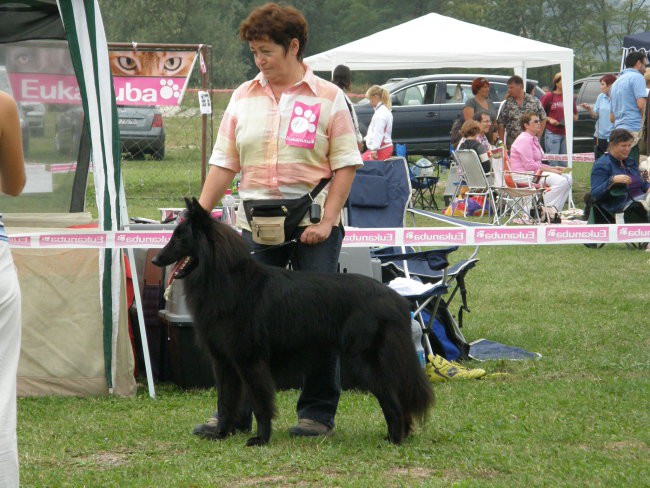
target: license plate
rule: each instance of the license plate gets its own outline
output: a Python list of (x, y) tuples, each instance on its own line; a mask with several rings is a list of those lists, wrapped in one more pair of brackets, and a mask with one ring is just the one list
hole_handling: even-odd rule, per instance
[(121, 126), (134, 126), (138, 124), (138, 120), (136, 119), (119, 119), (118, 124)]

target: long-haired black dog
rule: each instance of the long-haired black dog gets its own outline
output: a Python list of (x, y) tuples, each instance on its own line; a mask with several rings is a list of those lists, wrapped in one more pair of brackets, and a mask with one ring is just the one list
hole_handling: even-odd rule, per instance
[(170, 241), (153, 260), (154, 265), (165, 266), (178, 262), (174, 272), (175, 279), (183, 279), (187, 305), (192, 315), (198, 341), (207, 347), (214, 364), (218, 394), (218, 437), (226, 437), (234, 432), (245, 394), (249, 397), (257, 424), (257, 435), (248, 440), (247, 445), (267, 444), (271, 434), (271, 421), (275, 413), (274, 398), (276, 392), (269, 365), (297, 353), (309, 358), (310, 351), (332, 348), (344, 356), (360, 382), (378, 399), (388, 426), (388, 441), (398, 444), (411, 432), (414, 419), (422, 421), (434, 401), (432, 388), (417, 359), (411, 336), (409, 302), (386, 286), (370, 278), (352, 274), (332, 274), (292, 271), (260, 264), (253, 259), (247, 245), (234, 230), (212, 219), (196, 200), (187, 200), (187, 216), (176, 226)]

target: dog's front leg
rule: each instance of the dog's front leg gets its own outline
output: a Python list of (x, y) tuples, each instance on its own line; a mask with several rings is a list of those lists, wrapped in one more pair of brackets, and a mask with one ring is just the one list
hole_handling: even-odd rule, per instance
[(215, 363), (214, 369), (218, 396), (217, 401), (218, 422), (217, 435), (218, 439), (224, 438), (235, 433), (236, 429), (250, 431), (250, 425), (246, 426), (242, 425), (243, 409), (243, 392), (241, 380), (235, 369), (227, 359), (221, 357)]
[(270, 440), (272, 427), (272, 419), (275, 415), (275, 407), (274, 403), (275, 395), (275, 387), (269, 367), (267, 363), (261, 360), (257, 360), (254, 364), (248, 365), (240, 372), (245, 389), (251, 402), (257, 425), (257, 433), (255, 437), (249, 438), (246, 444), (248, 446), (255, 446), (267, 444)]

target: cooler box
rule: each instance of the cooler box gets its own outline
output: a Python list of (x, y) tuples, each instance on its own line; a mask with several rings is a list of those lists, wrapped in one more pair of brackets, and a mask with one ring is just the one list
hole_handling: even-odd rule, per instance
[[(168, 296), (165, 309), (159, 311), (159, 315), (166, 325), (169, 332), (169, 353), (172, 382), (183, 388), (215, 388), (215, 381), (209, 355), (197, 342), (193, 325), (193, 320), (186, 307), (184, 290), (182, 280), (175, 280), (171, 286), (171, 292)], [(166, 272), (170, 272), (171, 268), (169, 266)]]

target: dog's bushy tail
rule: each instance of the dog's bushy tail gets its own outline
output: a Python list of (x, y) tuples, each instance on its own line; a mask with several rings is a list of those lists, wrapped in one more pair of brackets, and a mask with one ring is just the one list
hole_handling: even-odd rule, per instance
[(401, 335), (401, 340), (406, 342), (402, 345), (405, 351), (405, 356), (402, 363), (405, 370), (402, 375), (403, 381), (401, 382), (398, 394), (403, 408), (406, 415), (420, 422), (424, 422), (431, 407), (433, 407), (435, 400), (433, 389), (426, 375), (417, 358), (414, 347), (409, 335)]
[(419, 363), (412, 338), (408, 309), (390, 315), (388, 319), (379, 326), (385, 331), (385, 339), (377, 351), (381, 366), (385, 373), (385, 382), (383, 386), (389, 389), (397, 396), (407, 423), (407, 434), (411, 427), (412, 421), (425, 422), (429, 410), (434, 404), (434, 392), (424, 370)]

